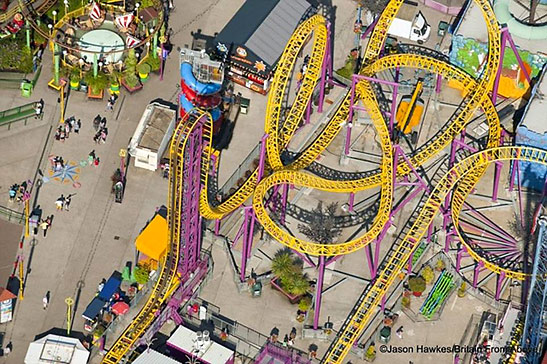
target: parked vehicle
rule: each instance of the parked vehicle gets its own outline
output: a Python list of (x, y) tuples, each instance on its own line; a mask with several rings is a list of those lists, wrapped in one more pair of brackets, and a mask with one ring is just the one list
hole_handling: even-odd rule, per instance
[(431, 28), (421, 11), (418, 10), (418, 4), (410, 1), (405, 1), (402, 5), (388, 30), (388, 34), (399, 37), (415, 41), (419, 44), (422, 44), (428, 40), (431, 32)]

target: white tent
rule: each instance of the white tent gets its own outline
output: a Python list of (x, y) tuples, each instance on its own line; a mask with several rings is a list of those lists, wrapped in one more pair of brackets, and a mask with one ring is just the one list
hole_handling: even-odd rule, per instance
[(24, 362), (26, 364), (40, 364), (44, 363), (67, 364), (86, 364), (89, 357), (89, 353), (78, 339), (50, 334), (30, 344)]

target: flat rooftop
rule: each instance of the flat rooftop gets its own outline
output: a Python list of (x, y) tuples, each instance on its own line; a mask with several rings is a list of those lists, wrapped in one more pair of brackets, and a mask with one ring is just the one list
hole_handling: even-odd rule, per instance
[(148, 149), (153, 151), (157, 151), (168, 129), (169, 125), (175, 116), (176, 111), (165, 107), (153, 107), (149, 119), (148, 123), (145, 127), (146, 129), (142, 136), (142, 137), (138, 144), (139, 147)]
[(519, 126), (523, 126), (532, 131), (542, 134), (547, 133), (547, 124), (545, 121), (545, 114), (547, 110), (547, 103), (544, 99), (547, 94), (547, 81), (544, 76), (547, 72), (547, 66), (544, 66), (539, 80), (535, 87), (531, 98), (527, 106), (523, 117)]

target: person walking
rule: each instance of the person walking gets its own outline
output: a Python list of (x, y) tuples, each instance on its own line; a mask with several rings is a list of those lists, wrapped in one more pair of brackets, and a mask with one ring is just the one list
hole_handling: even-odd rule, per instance
[(62, 211), (64, 206), (65, 198), (63, 194), (62, 194), (55, 202), (57, 210), (61, 210)]
[(93, 124), (95, 131), (97, 131), (99, 130), (99, 126), (102, 118), (100, 114), (99, 114), (94, 118), (93, 123)]
[(48, 227), (49, 229), (49, 224), (47, 219), (43, 219), (40, 224), (40, 228), (43, 230), (43, 234), (44, 238), (46, 238)]
[(88, 158), (88, 164), (91, 165), (93, 164), (96, 157), (95, 150), (93, 150), (89, 153)]
[(105, 111), (113, 111), (113, 104), (111, 99), (109, 99), (107, 103), (107, 105)]
[(396, 334), (399, 338), (400, 339), (404, 338), (403, 337), (403, 326), (401, 326), (396, 330)]
[(77, 134), (79, 134), (79, 131), (81, 127), (81, 121), (82, 120), (78, 119), (74, 126), (74, 132)]
[(98, 156), (96, 159), (95, 157), (94, 163), (95, 167), (99, 167), (98, 166), (100, 162), (100, 158)]
[(48, 307), (50, 298), (50, 291), (47, 291), (47, 292), (43, 298), (43, 308), (45, 311)]
[(71, 199), (73, 195), (71, 194), (69, 195), (65, 198), (64, 205), (66, 211), (69, 211), (69, 206), (71, 202)]

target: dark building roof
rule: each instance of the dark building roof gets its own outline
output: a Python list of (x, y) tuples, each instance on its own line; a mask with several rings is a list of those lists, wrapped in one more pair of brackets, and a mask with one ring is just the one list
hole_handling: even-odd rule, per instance
[(270, 69), (275, 65), (292, 33), (311, 5), (308, 0), (247, 0), (221, 32), (216, 37), (217, 44), (223, 44), (237, 56), (236, 49), (243, 46), (247, 52), (246, 59), (250, 61), (251, 67), (253, 62), (262, 61)]

